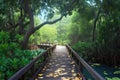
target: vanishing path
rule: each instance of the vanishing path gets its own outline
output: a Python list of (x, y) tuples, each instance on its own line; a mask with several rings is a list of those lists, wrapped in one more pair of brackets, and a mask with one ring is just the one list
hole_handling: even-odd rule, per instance
[(55, 50), (53, 51), (52, 56), (48, 62), (44, 67), (41, 72), (40, 71), (36, 79), (34, 80), (82, 80), (82, 78), (80, 74), (75, 65), (75, 63), (71, 58), (69, 55), (67, 48), (64, 46), (56, 46)]

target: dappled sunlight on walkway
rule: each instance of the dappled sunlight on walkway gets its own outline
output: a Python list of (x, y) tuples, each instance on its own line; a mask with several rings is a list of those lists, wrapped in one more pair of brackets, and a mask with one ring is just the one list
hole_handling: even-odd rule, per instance
[(68, 54), (68, 52), (65, 46), (56, 46), (56, 48), (53, 52), (52, 57), (46, 65), (38, 75), (38, 77), (34, 80), (82, 80), (80, 73), (78, 72), (76, 68), (75, 63), (70, 57)]

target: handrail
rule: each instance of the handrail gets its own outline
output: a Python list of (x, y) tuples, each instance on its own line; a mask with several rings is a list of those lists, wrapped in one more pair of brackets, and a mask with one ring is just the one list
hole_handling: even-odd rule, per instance
[(53, 45), (53, 43), (42, 43), (39, 45)]
[(52, 44), (54, 43), (42, 43), (39, 45), (37, 45), (39, 48), (46, 49), (54, 45)]
[(87, 70), (92, 76), (95, 80), (105, 80), (102, 76), (97, 73), (92, 67), (87, 64), (88, 63), (84, 61), (72, 48), (68, 45), (65, 46), (68, 48), (69, 52), (71, 52), (72, 55), (76, 57), (75, 58), (79, 61), (79, 64), (80, 62), (82, 66), (87, 69)]
[(40, 58), (41, 57), (45, 55), (50, 51), (54, 49), (56, 45), (53, 46), (49, 48), (44, 52), (39, 55), (39, 56), (34, 59), (28, 64), (22, 68), (17, 72), (10, 78), (7, 80), (17, 80), (24, 75), (27, 71), (31, 69), (31, 68), (35, 63), (35, 62), (39, 60)]

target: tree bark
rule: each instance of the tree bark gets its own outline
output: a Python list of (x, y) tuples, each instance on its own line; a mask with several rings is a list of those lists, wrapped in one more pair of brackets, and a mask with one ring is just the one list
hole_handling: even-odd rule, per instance
[(22, 49), (26, 49), (27, 47), (27, 45), (29, 38), (33, 31), (34, 27), (34, 19), (33, 12), (29, 4), (28, 0), (21, 0), (21, 5), (25, 13), (27, 13), (30, 21), (30, 24), (28, 29), (24, 37), (24, 40), (22, 42)]
[(100, 7), (98, 12), (94, 20), (93, 29), (93, 43), (95, 40), (95, 33), (97, 21), (101, 12), (101, 7)]

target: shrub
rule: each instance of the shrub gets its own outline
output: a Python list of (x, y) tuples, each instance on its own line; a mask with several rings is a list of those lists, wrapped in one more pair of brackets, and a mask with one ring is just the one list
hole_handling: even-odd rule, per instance
[(34, 57), (38, 55), (40, 52), (41, 54), (41, 50), (20, 50), (20, 46), (19, 43), (21, 39), (22, 41), (22, 37), (21, 36), (17, 34), (16, 36), (11, 36), (9, 32), (1, 31), (0, 34), (0, 44), (1, 42), (0, 47), (0, 80), (6, 80), (16, 72), (30, 62), (33, 58)]
[(78, 53), (78, 54), (86, 60), (89, 60), (89, 58), (92, 54), (94, 51), (94, 44), (93, 43), (85, 42), (79, 42), (75, 44), (71, 47)]

